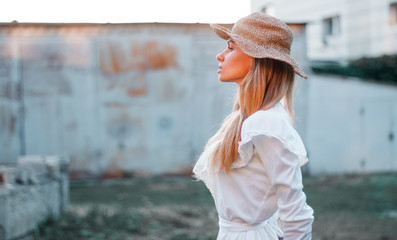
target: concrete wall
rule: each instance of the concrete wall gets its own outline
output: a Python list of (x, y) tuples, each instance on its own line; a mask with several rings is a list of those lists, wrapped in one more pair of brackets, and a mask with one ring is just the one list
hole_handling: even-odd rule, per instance
[[(147, 174), (184, 173), (190, 174), (191, 167), (208, 139), (217, 129), (225, 115), (230, 111), (236, 85), (221, 83), (217, 80), (217, 62), (214, 56), (225, 48), (225, 42), (214, 34), (206, 24), (165, 24), (67, 25), (20, 24), (0, 26), (0, 104), (0, 162), (14, 165), (18, 155), (32, 154), (47, 155), (63, 155), (70, 158), (72, 177), (85, 177), (102, 175), (120, 177), (123, 173), (141, 175)], [(397, 88), (330, 76), (310, 75), (308, 82), (298, 78), (295, 94), (296, 127), (305, 142), (311, 160), (307, 168), (313, 174), (396, 170), (396, 104)], [(306, 44), (305, 25), (291, 24), (294, 36), (293, 54), (305, 71), (309, 72), (306, 54)], [(72, 175), (86, 171), (90, 175)]]
[(0, 240), (18, 239), (32, 235), (38, 225), (50, 218), (56, 219), (65, 211), (68, 203), (69, 197), (68, 162), (57, 157), (53, 156), (24, 156), (19, 158), (17, 166), (12, 167), (8, 166), (0, 165)]
[[(226, 47), (225, 42), (214, 34), (207, 24), (148, 24), (97, 25), (93, 24), (6, 24), (0, 27), (0, 84), (0, 111), (1, 117), (0, 162), (12, 163), (19, 154), (63, 155), (70, 158), (71, 172), (82, 171), (110, 176), (120, 176), (124, 171), (129, 174), (190, 173), (191, 167), (208, 139), (217, 129), (225, 116), (230, 112), (237, 84), (220, 84), (216, 71), (218, 64), (215, 56)], [(293, 50), (299, 60), (305, 60), (305, 48), (304, 25), (293, 25), (296, 38)]]
[(339, 78), (335, 76), (312, 75), (309, 81), (308, 97), (307, 126), (304, 140), (311, 160), (309, 167), (312, 174), (356, 173), (367, 172), (397, 171), (397, 87), (365, 82), (351, 78)]
[(95, 25), (7, 24), (0, 27), (0, 121), (1, 125), (0, 146), (0, 162), (13, 163), (19, 154), (65, 155), (71, 159), (71, 171), (85, 171), (96, 174), (118, 174), (122, 171), (130, 171), (134, 174), (157, 173), (172, 173), (188, 171), (208, 138), (215, 130), (222, 119), (230, 110), (235, 88), (234, 84), (221, 84), (217, 79), (217, 63), (215, 55), (225, 47), (225, 42), (216, 36), (206, 24), (141, 24)]
[[(260, 11), (265, 7), (275, 16), (287, 22), (298, 22), (307, 23), (308, 56), (312, 60), (334, 60), (338, 61), (366, 56), (376, 56), (384, 54), (393, 54), (397, 52), (397, 24), (390, 24), (390, 11), (389, 6), (395, 0), (324, 0), (320, 1), (304, 0), (300, 1), (286, 0), (251, 0), (251, 7), (252, 11)], [(324, 26), (322, 21), (328, 17), (340, 16), (340, 34), (333, 36), (323, 37)]]

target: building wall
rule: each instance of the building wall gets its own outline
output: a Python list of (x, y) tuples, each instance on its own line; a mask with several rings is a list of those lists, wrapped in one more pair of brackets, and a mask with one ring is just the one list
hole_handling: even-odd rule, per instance
[(359, 79), (340, 78), (333, 76), (316, 75), (312, 74), (309, 81), (308, 98), (307, 124), (305, 141), (310, 161), (309, 170), (313, 175), (323, 174), (350, 173), (397, 171), (397, 143), (396, 139), (397, 129), (397, 88), (385, 85), (360, 81)]
[[(292, 23), (296, 22), (307, 23), (307, 34), (308, 54), (309, 60), (322, 60), (341, 61), (364, 56), (376, 56), (384, 54), (392, 54), (397, 52), (397, 24), (391, 24), (389, 17), (389, 5), (396, 0), (328, 0), (320, 1), (304, 0), (300, 1), (284, 0), (251, 0), (251, 7), (252, 11), (262, 11), (265, 7), (269, 13), (287, 22)], [(324, 29), (323, 20), (327, 18), (339, 16), (340, 28), (340, 34), (333, 36), (324, 37), (323, 34)]]
[[(0, 62), (4, 63), (0, 69), (0, 112), (1, 116), (0, 163), (14, 163), (19, 155), (63, 155), (70, 159), (71, 173), (84, 171), (95, 174), (117, 176), (124, 172), (135, 174), (182, 173), (190, 174), (191, 168), (210, 136), (217, 130), (226, 114), (230, 112), (237, 84), (219, 83), (216, 70), (218, 65), (215, 56), (226, 47), (225, 42), (214, 34), (207, 24), (147, 24), (94, 25), (86, 24), (63, 25), (45, 24), (7, 24), (0, 27)], [(293, 25), (296, 40), (293, 50), (299, 60), (305, 60), (305, 47), (304, 25)]]
[(95, 25), (8, 24), (0, 27), (0, 112), (1, 116), (0, 163), (15, 163), (18, 155), (64, 155), (70, 158), (72, 171), (86, 171), (97, 174), (108, 172), (118, 174), (122, 171), (131, 171), (135, 174), (187, 172), (208, 138), (212, 134), (231, 107), (229, 103), (234, 94), (235, 86), (231, 84), (221, 84), (217, 79), (217, 63), (215, 55), (225, 47), (224, 41), (217, 37), (206, 24), (141, 24)]
[[(88, 172), (96, 175), (119, 176), (124, 172), (138, 175), (166, 173), (190, 173), (192, 165), (202, 150), (208, 138), (216, 131), (225, 115), (231, 110), (236, 85), (221, 83), (217, 80), (217, 62), (214, 56), (225, 47), (225, 42), (214, 34), (206, 24), (157, 24), (79, 25), (10, 24), (0, 26), (0, 151), (0, 164), (15, 164), (19, 155), (64, 155), (70, 159), (71, 172)], [(397, 123), (396, 106), (397, 88), (335, 77), (310, 74), (306, 51), (305, 24), (291, 24), (294, 35), (292, 50), (294, 56), (310, 76), (309, 81), (298, 78), (295, 94), (295, 125), (307, 148), (310, 160), (307, 169), (313, 174), (396, 170), (396, 145)]]

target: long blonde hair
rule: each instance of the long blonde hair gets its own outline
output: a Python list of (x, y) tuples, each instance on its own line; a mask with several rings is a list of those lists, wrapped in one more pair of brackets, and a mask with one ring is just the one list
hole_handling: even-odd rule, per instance
[(206, 150), (212, 145), (213, 152), (209, 154), (211, 155), (213, 167), (218, 164), (220, 173), (223, 169), (229, 174), (231, 166), (238, 156), (238, 146), (241, 136), (241, 128), (245, 119), (260, 109), (264, 110), (269, 109), (284, 98), (286, 108), (292, 121), (293, 117), (292, 94), (294, 82), (294, 72), (292, 67), (288, 64), (277, 60), (266, 58), (256, 58), (247, 75), (239, 86), (232, 112), (226, 117), (219, 130), (207, 141)]

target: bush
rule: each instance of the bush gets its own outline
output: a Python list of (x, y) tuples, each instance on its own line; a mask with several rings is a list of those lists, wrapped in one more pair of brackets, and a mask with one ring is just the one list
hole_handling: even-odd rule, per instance
[(324, 73), (356, 77), (366, 80), (374, 80), (378, 82), (386, 83), (390, 83), (397, 84), (397, 55), (385, 55), (378, 57), (365, 57), (357, 59), (351, 61), (345, 66), (338, 64), (334, 64), (312, 65), (312, 71), (318, 73)]

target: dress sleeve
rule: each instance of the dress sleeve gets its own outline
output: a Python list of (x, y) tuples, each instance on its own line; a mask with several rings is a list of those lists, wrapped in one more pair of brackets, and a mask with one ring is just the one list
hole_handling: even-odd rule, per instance
[(313, 220), (313, 211), (311, 207), (306, 204), (306, 196), (302, 190), (302, 176), (300, 167), (301, 157), (289, 150), (279, 138), (263, 135), (259, 135), (252, 138), (252, 142), (260, 157), (264, 165), (272, 186), (276, 193), (278, 206), (280, 210), (280, 217), (281, 225), (284, 235), (284, 240), (306, 240), (311, 239), (311, 228)]

